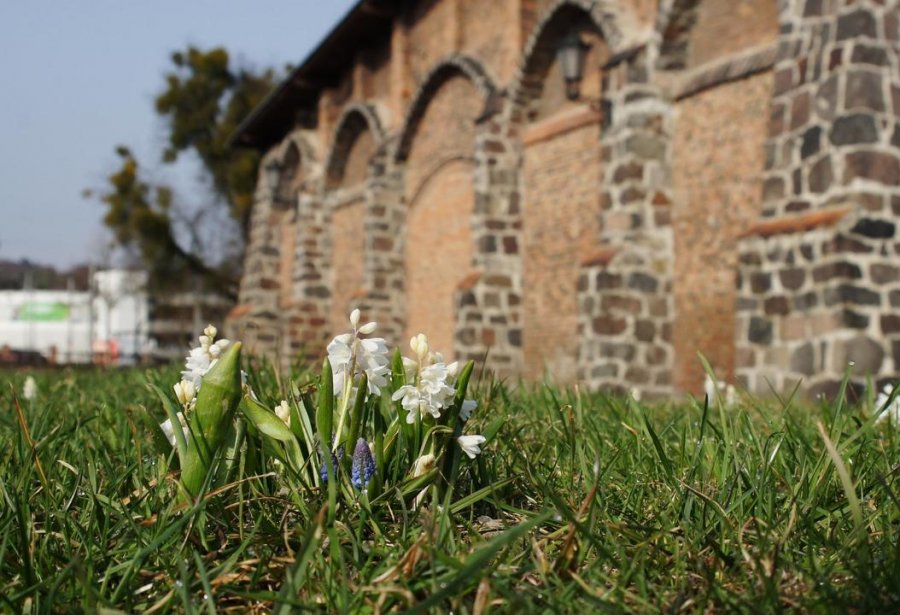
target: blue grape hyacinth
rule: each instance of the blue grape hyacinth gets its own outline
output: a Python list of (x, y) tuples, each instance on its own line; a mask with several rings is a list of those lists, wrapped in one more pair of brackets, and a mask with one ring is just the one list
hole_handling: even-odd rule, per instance
[[(331, 452), (331, 459), (334, 472), (336, 473), (340, 462), (343, 458), (344, 452), (342, 447), (338, 447), (337, 452)], [(320, 468), (320, 476), (323, 484), (327, 484), (329, 478), (327, 465), (324, 460)], [(322, 452), (323, 456), (325, 453), (323, 450)]]
[(363, 438), (358, 438), (353, 455), (351, 470), (351, 478), (353, 486), (360, 490), (364, 490), (374, 474), (376, 469), (376, 465), (368, 444)]

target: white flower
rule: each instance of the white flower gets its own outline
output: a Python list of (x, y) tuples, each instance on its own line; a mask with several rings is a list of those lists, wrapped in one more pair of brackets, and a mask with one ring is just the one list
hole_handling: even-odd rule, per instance
[(286, 424), (284, 425), (290, 426), (290, 422), (291, 416), (290, 408), (286, 400), (282, 400), (281, 403), (276, 406), (274, 410), (276, 415)]
[(31, 376), (28, 376), (25, 381), (23, 387), (23, 398), (28, 401), (31, 401), (35, 399), (37, 394), (37, 387), (35, 379)]
[(442, 363), (436, 363), (420, 369), (416, 385), (404, 385), (397, 390), (392, 397), (393, 401), (402, 400), (401, 405), (407, 412), (406, 420), (410, 424), (414, 423), (417, 417), (423, 417), (428, 414), (437, 419), (441, 416), (441, 411), (452, 404), (455, 390), (448, 382), (448, 373), (447, 366)]
[(462, 421), (468, 421), (472, 413), (477, 407), (478, 404), (476, 400), (467, 399), (463, 401), (461, 406), (459, 416)]
[(410, 347), (417, 356), (418, 360), (422, 362), (428, 354), (429, 348), (427, 337), (423, 334), (420, 333), (412, 337), (410, 341)]
[(725, 389), (725, 405), (727, 408), (731, 408), (735, 405), (736, 401), (736, 390), (734, 386), (730, 384), (728, 384)]
[[(171, 420), (169, 419), (160, 424), (160, 426), (171, 446), (174, 446), (176, 441), (173, 426)], [(183, 413), (179, 412), (177, 416), (181, 424), (184, 435), (186, 439), (190, 436), (190, 431)]]
[(173, 388), (177, 399), (181, 405), (186, 407), (189, 406), (194, 399), (196, 394), (196, 388), (193, 381), (189, 380), (183, 380), (173, 386)]
[(468, 455), (471, 460), (481, 453), (480, 445), (486, 441), (485, 437), (481, 435), (462, 435), (457, 438), (457, 441), (464, 452)]
[(197, 391), (199, 390), (203, 377), (215, 363), (231, 342), (226, 339), (214, 341), (217, 330), (213, 325), (208, 325), (204, 330), (204, 334), (198, 337), (200, 343), (199, 347), (192, 348), (186, 360), (185, 368), (182, 372), (183, 379), (191, 381)]
[(412, 476), (414, 478), (424, 475), (434, 467), (435, 461), (435, 456), (432, 454), (425, 454), (417, 459), (414, 464)]
[(370, 322), (358, 328), (359, 310), (355, 310), (351, 313), (350, 320), (353, 329), (352, 333), (338, 335), (327, 346), (328, 357), (333, 371), (333, 384), (336, 395), (342, 395), (347, 378), (354, 380), (359, 373), (365, 372), (368, 380), (367, 390), (370, 394), (379, 395), (381, 389), (387, 385), (387, 378), (390, 371), (387, 345), (383, 338), (361, 338), (360, 335), (367, 335), (375, 331), (378, 323)]
[[(880, 413), (875, 423), (879, 423), (888, 418), (894, 426), (900, 426), (900, 395), (898, 395), (890, 405), (885, 408), (884, 412)], [(878, 395), (875, 401), (875, 407), (878, 411), (887, 404), (891, 394), (892, 388), (890, 384), (886, 384), (883, 389)]]
[(635, 387), (631, 387), (630, 394), (633, 399), (638, 402), (641, 401), (641, 390)]
[(716, 395), (717, 391), (716, 384), (709, 374), (706, 374), (704, 382), (704, 391), (707, 399), (710, 404), (712, 403)]
[[(455, 394), (453, 383), (458, 373), (458, 363), (445, 364), (440, 353), (430, 351), (427, 338), (423, 333), (411, 337), (410, 347), (416, 355), (415, 359), (403, 358), (404, 367), (408, 384), (399, 388), (392, 397), (393, 401), (402, 400), (401, 405), (407, 412), (406, 421), (411, 424), (419, 417), (430, 415), (436, 419), (440, 417), (443, 410), (452, 405)], [(470, 415), (471, 409), (465, 407), (460, 414), (467, 409)]]

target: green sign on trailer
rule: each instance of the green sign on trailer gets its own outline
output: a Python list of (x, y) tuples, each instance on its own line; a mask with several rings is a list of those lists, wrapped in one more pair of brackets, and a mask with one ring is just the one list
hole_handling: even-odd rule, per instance
[(60, 302), (33, 302), (26, 303), (19, 307), (16, 314), (16, 320), (22, 321), (43, 322), (60, 322), (68, 320), (70, 315), (70, 310), (67, 304)]

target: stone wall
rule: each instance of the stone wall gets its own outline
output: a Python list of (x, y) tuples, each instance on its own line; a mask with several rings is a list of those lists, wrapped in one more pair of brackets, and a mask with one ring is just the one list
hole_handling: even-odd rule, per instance
[[(274, 208), (273, 191), (261, 183), (253, 213), (239, 306), (231, 321), (255, 350), (296, 358), (321, 357), (326, 341), (345, 326), (346, 312), (357, 306), (393, 344), (423, 329), (441, 351), (460, 359), (483, 358), (499, 375), (539, 377), (655, 396), (699, 389), (703, 376), (695, 352), (703, 351), (726, 379), (733, 376), (751, 389), (784, 388), (802, 376), (809, 392), (830, 391), (848, 361), (882, 379), (897, 377), (900, 347), (897, 219), (900, 214), (898, 23), (897, 2), (816, 0), (500, 0), (419, 0), (396, 13), (389, 38), (365, 50), (323, 86), (309, 126), (290, 127), (263, 160), (283, 160), (292, 143), (301, 154), (290, 210)], [(572, 31), (589, 44), (576, 99), (567, 97), (557, 53), (560, 41)]]
[(900, 245), (896, 230), (900, 200), (900, 141), (896, 127), (900, 104), (898, 81), (898, 10), (896, 2), (833, 2), (809, 0), (785, 6), (782, 17), (782, 35), (776, 67), (764, 180), (762, 216), (740, 244), (738, 280), (738, 377), (750, 390), (785, 389), (801, 379), (810, 394), (834, 394), (845, 371), (851, 369), (854, 387), (862, 386), (867, 375), (884, 382), (895, 378), (900, 370), (898, 304)]

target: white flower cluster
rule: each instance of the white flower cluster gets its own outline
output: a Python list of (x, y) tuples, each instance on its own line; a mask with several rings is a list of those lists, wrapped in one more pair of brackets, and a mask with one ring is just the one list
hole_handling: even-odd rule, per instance
[[(430, 350), (427, 338), (424, 334), (419, 334), (410, 339), (410, 346), (416, 358), (412, 359), (404, 357), (403, 361), (408, 383), (397, 390), (391, 398), (395, 401), (401, 400), (401, 405), (407, 413), (407, 423), (413, 423), (418, 419), (429, 415), (436, 419), (440, 418), (442, 411), (452, 405), (455, 394), (455, 381), (459, 371), (458, 361), (446, 365), (441, 354)], [(460, 418), (466, 422), (477, 405), (475, 400), (465, 400), (460, 411)]]
[(343, 395), (345, 385), (353, 383), (356, 376), (362, 372), (366, 372), (368, 393), (375, 395), (380, 394), (380, 390), (387, 385), (387, 378), (390, 372), (387, 346), (383, 338), (362, 338), (375, 332), (378, 323), (371, 322), (359, 327), (360, 312), (358, 309), (354, 309), (349, 318), (352, 328), (352, 333), (338, 335), (326, 347), (333, 374), (333, 382), (334, 390), (337, 395)]
[(430, 351), (427, 339), (424, 334), (418, 334), (410, 339), (410, 346), (416, 359), (403, 358), (407, 381), (412, 383), (399, 388), (391, 398), (395, 401), (401, 400), (401, 405), (407, 413), (406, 421), (411, 424), (418, 419), (429, 415), (436, 419), (440, 418), (442, 411), (451, 405), (455, 394), (453, 383), (458, 373), (458, 362), (447, 365), (439, 353)]
[(214, 340), (218, 330), (212, 325), (208, 325), (199, 338), (200, 346), (192, 348), (186, 360), (185, 368), (182, 372), (182, 378), (192, 382), (196, 390), (200, 389), (202, 378), (215, 363), (231, 342), (227, 339)]
[(724, 396), (724, 404), (727, 409), (735, 406), (737, 393), (734, 386), (721, 381), (717, 382), (707, 374), (704, 383), (704, 390), (705, 394), (708, 399), (710, 404), (718, 397)]
[[(177, 416), (182, 426), (185, 438), (189, 438), (190, 433), (184, 413), (188, 412), (193, 409), (203, 377), (216, 362), (231, 342), (226, 339), (215, 340), (217, 333), (217, 328), (210, 324), (204, 329), (203, 334), (199, 336), (200, 346), (191, 349), (185, 363), (185, 368), (182, 372), (182, 380), (173, 386), (176, 398), (183, 408), (183, 412), (178, 412)], [(174, 428), (170, 419), (166, 419), (160, 426), (171, 445), (175, 444)]]
[[(452, 406), (456, 392), (455, 384), (459, 371), (459, 362), (446, 363), (440, 353), (432, 351), (424, 334), (418, 334), (410, 339), (410, 346), (415, 358), (403, 358), (407, 384), (403, 385), (393, 394), (392, 399), (399, 402), (407, 413), (406, 421), (411, 424), (428, 416), (439, 420), (443, 411)], [(335, 394), (347, 400), (349, 393), (344, 388), (354, 383), (362, 372), (367, 373), (368, 393), (376, 395), (387, 385), (390, 372), (388, 352), (384, 339), (363, 337), (375, 332), (378, 324), (373, 321), (359, 327), (360, 311), (354, 308), (349, 317), (353, 332), (336, 336), (327, 347), (328, 356), (333, 372), (333, 382)], [(461, 436), (458, 441), (463, 450), (472, 458), (481, 452), (479, 446), (485, 442), (484, 436)], [(476, 400), (464, 400), (458, 414), (462, 421), (467, 421), (477, 406)]]
[(26, 379), (23, 386), (23, 398), (28, 401), (32, 401), (36, 398), (37, 394), (37, 385), (35, 379), (29, 375)]
[[(898, 395), (891, 404), (887, 406), (883, 412), (876, 418), (876, 424), (886, 420), (890, 420), (891, 424), (900, 428), (900, 395)], [(883, 389), (878, 395), (875, 401), (875, 407), (876, 411), (886, 406), (890, 398), (892, 388), (890, 384), (886, 384)]]

